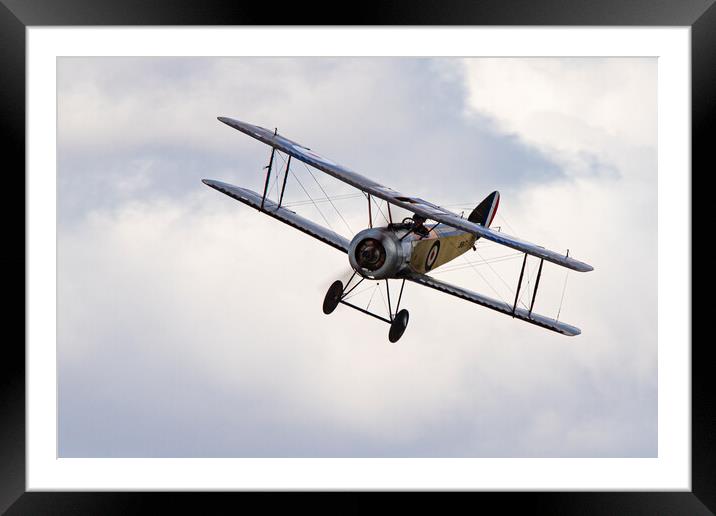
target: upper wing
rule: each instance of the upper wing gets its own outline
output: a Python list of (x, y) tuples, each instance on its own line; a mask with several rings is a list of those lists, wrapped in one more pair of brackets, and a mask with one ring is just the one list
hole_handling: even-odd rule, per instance
[(518, 306), (513, 314), (512, 307), (506, 303), (463, 288), (446, 283), (426, 275), (415, 273), (410, 273), (404, 277), (409, 280), (478, 304), (519, 319), (568, 336), (575, 336), (581, 333), (580, 329), (565, 323), (535, 313), (531, 313), (527, 310)]
[(592, 266), (548, 249), (468, 221), (454, 213), (422, 199), (404, 195), (390, 188), (381, 185), (345, 167), (325, 158), (305, 147), (265, 128), (226, 117), (217, 117), (220, 121), (240, 131), (322, 171), (348, 184), (377, 197), (421, 216), (476, 235), (491, 241), (578, 271), (585, 272), (593, 270)]
[[(284, 207), (279, 208), (275, 202), (266, 198), (264, 205), (264, 212), (268, 215), (277, 219), (335, 248), (347, 253), (350, 243), (346, 238), (326, 228), (307, 219)], [(219, 181), (204, 179), (203, 182), (207, 185), (237, 200), (260, 210), (262, 198), (260, 194)]]

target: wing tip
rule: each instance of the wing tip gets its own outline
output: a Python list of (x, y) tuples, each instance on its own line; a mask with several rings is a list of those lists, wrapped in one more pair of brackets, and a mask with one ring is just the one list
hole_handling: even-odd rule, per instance
[(209, 179), (202, 179), (202, 183), (213, 189), (220, 191), (222, 191), (222, 187), (228, 186), (227, 185), (227, 184), (220, 181)]
[(582, 262), (581, 264), (580, 262), (580, 267), (578, 270), (581, 272), (589, 272), (594, 270), (594, 267), (588, 264)]
[(594, 267), (584, 262), (568, 257), (561, 263), (557, 262), (557, 263), (564, 266), (576, 271), (581, 272), (589, 272), (594, 270)]

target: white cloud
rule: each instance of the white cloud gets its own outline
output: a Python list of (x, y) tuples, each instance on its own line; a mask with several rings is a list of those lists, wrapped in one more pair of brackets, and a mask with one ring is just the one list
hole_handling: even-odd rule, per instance
[(646, 148), (652, 152), (656, 145), (656, 79), (657, 67), (655, 58), (561, 58), (523, 58), (501, 59), (467, 59), (469, 90), (469, 106), (494, 118), (501, 129), (510, 132), (564, 160), (568, 171), (589, 168), (584, 156), (623, 165), (631, 155)]

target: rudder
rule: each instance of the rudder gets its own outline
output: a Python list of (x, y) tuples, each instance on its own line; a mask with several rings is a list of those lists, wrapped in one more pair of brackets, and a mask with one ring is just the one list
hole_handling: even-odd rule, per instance
[(484, 227), (489, 227), (494, 219), (499, 204), (500, 196), (499, 191), (494, 191), (483, 200), (472, 212), (468, 218), (468, 221), (482, 225)]

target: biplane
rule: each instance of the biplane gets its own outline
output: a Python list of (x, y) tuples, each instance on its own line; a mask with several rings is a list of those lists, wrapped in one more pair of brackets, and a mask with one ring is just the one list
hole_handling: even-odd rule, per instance
[[(500, 196), (496, 191), (487, 196), (467, 218), (420, 198), (403, 194), (384, 186), (322, 156), (308, 148), (268, 129), (230, 118), (218, 117), (219, 121), (272, 147), (262, 194), (219, 181), (204, 179), (206, 185), (293, 227), (347, 254), (353, 273), (345, 285), (339, 279), (331, 285), (324, 298), (323, 312), (330, 315), (340, 303), (390, 324), (389, 340), (394, 343), (403, 335), (409, 320), (409, 311), (400, 308), (405, 281), (414, 282), (477, 304), (537, 326), (569, 336), (581, 334), (580, 328), (533, 312), (544, 260), (580, 272), (592, 271), (593, 267), (566, 254), (558, 253), (490, 228), (498, 208)], [(298, 214), (282, 204), (292, 157), (362, 191), (368, 200), (369, 227), (357, 233), (351, 240)], [(436, 279), (427, 274), (473, 248), (478, 239), (484, 239), (524, 253), (514, 303), (510, 304)], [(385, 280), (389, 315), (385, 317), (349, 302), (346, 298), (361, 282)], [(399, 222), (393, 222), (391, 216), (386, 226), (378, 227), (373, 224), (371, 196), (386, 201), (389, 215), (392, 204), (413, 214)], [(528, 255), (540, 258), (539, 266), (530, 306), (519, 307), (517, 302), (522, 284)], [(287, 155), (280, 196), (276, 202), (267, 197), (277, 150)], [(402, 281), (395, 308), (391, 305), (389, 279)]]

